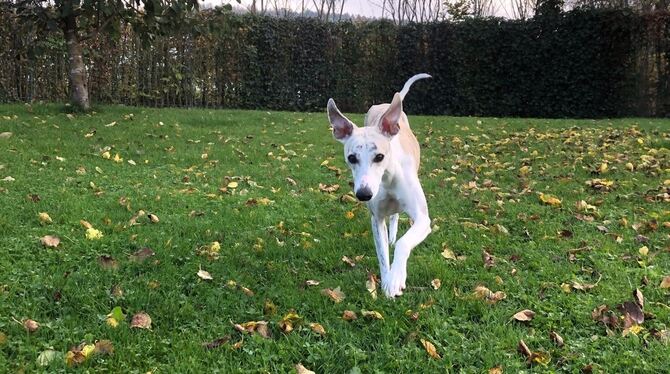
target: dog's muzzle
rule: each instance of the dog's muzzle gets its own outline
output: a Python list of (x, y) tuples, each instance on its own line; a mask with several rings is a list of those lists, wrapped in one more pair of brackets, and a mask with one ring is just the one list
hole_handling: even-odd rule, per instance
[(367, 187), (365, 187), (360, 189), (356, 192), (356, 196), (358, 200), (363, 201), (368, 201), (372, 198), (373, 194), (371, 190)]

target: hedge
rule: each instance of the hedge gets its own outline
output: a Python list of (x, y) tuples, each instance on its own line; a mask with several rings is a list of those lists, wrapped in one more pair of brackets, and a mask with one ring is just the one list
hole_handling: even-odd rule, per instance
[[(417, 83), (407, 97), (405, 106), (410, 113), (497, 116), (558, 117), (667, 116), (670, 112), (670, 94), (668, 82), (668, 64), (670, 15), (666, 12), (642, 15), (623, 10), (574, 10), (555, 17), (538, 17), (527, 20), (480, 19), (399, 26), (387, 21), (327, 23), (312, 19), (292, 19), (233, 15), (215, 11), (204, 11), (194, 15), (190, 23), (147, 44), (127, 26), (118, 38), (102, 35), (86, 44), (90, 95), (94, 102), (154, 106), (184, 106), (267, 109), (297, 111), (323, 111), (328, 98), (333, 96), (344, 111), (364, 112), (373, 103), (387, 102), (409, 76), (421, 72), (431, 73), (434, 79)], [(36, 31), (31, 34), (12, 33), (18, 21), (7, 11), (0, 13), (0, 102), (67, 101), (67, 58), (61, 34)]]

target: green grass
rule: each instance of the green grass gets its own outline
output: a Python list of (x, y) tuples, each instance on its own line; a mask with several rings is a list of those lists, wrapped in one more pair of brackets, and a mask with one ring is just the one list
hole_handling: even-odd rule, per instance
[[(340, 144), (331, 138), (325, 113), (156, 109), (105, 106), (88, 115), (67, 116), (57, 105), (0, 105), (0, 132), (11, 131), (13, 137), (0, 140), (0, 180), (10, 175), (15, 181), (0, 181), (0, 331), (7, 336), (0, 346), (0, 371), (67, 371), (64, 353), (83, 342), (110, 339), (115, 349), (113, 356), (96, 355), (76, 368), (88, 371), (129, 372), (290, 372), (297, 362), (319, 373), (356, 372), (483, 372), (500, 365), (506, 372), (535, 371), (578, 372), (589, 364), (597, 372), (661, 372), (667, 370), (668, 345), (654, 336), (654, 330), (667, 330), (670, 324), (670, 291), (659, 287), (663, 276), (670, 275), (669, 203), (644, 197), (661, 194), (664, 180), (670, 178), (670, 121), (643, 119), (601, 120), (551, 120), (409, 116), (422, 148), (422, 180), (435, 230), (410, 256), (406, 294), (396, 300), (373, 299), (366, 289), (367, 271), (378, 272), (366, 207), (339, 199), (351, 190)], [(590, 317), (597, 305), (615, 306), (631, 299), (636, 287), (644, 293), (647, 318), (637, 335), (622, 336), (621, 329), (610, 330)], [(272, 338), (237, 333), (232, 324), (268, 320)], [(521, 339), (533, 350), (551, 354), (547, 366), (529, 365), (516, 349)], [(478, 284), (508, 295), (492, 306), (472, 295)], [(130, 317), (143, 310), (153, 319), (153, 330), (130, 329)], [(575, 203), (581, 200), (598, 207), (592, 222), (577, 219)], [(303, 321), (287, 334), (280, 331), (279, 322), (291, 310), (299, 314)], [(122, 307), (127, 319), (114, 329), (105, 323), (105, 317), (116, 305)], [(215, 241), (222, 243), (219, 260), (198, 255), (198, 249)], [(611, 192), (597, 191), (585, 184), (594, 177), (615, 181)], [(87, 240), (79, 220), (86, 220), (105, 235), (101, 240)], [(37, 355), (50, 347), (60, 353), (46, 368), (37, 366)], [(156, 254), (145, 263), (132, 262), (129, 255), (148, 245)], [(132, 227), (128, 222), (139, 209), (158, 215), (160, 222), (151, 224), (144, 216)], [(526, 324), (510, 320), (513, 314), (528, 307), (538, 314)], [(336, 304), (320, 291), (340, 286), (347, 298)], [(61, 237), (59, 248), (43, 248), (38, 239), (48, 234)], [(540, 203), (539, 192), (554, 195), (563, 201), (559, 208)], [(443, 359), (431, 359), (421, 345), (421, 338), (433, 343)], [(97, 258), (109, 254), (119, 263), (117, 269), (103, 269)], [(215, 349), (207, 350), (201, 344), (229, 335), (231, 341)], [(42, 325), (35, 333), (27, 333), (20, 322), (29, 317)], [(596, 284), (591, 290), (564, 292), (569, 283)], [(360, 319), (361, 309), (379, 311), (384, 320)], [(465, 260), (447, 260), (440, 255), (445, 245)], [(334, 195), (319, 191), (319, 183), (341, 185)], [(557, 331), (566, 341), (562, 348), (551, 342), (549, 331)], [(107, 146), (124, 160), (118, 163), (101, 156)], [(483, 249), (495, 256), (495, 266), (484, 268)], [(365, 256), (354, 268), (342, 262), (341, 257)], [(348, 322), (341, 318), (345, 309), (357, 312), (359, 320)], [(327, 333), (323, 338), (308, 327), (313, 322), (322, 324)], [(200, 267), (215, 278), (205, 282), (196, 277)], [(263, 312), (266, 299), (277, 305), (275, 314)], [(47, 212), (54, 222), (40, 224), (39, 212)], [(432, 290), (431, 280), (441, 279), (441, 289)], [(305, 287), (308, 279), (321, 281), (319, 286)], [(111, 294), (114, 285), (123, 289), (123, 296)], [(407, 218), (402, 219), (399, 235), (408, 228)], [(600, 176), (597, 171), (604, 161), (609, 169)], [(647, 257), (638, 253), (643, 244), (650, 249)], [(645, 235), (649, 242), (641, 244), (635, 235)], [(341, 176), (321, 163), (342, 169)], [(247, 296), (239, 286), (248, 287), (255, 295)], [(239, 187), (220, 190), (234, 180)], [(585, 247), (571, 258), (568, 250)], [(131, 209), (118, 203), (125, 196)], [(568, 238), (558, 234), (562, 229), (572, 233)], [(407, 310), (420, 312), (415, 321)], [(363, 115), (350, 116), (359, 124)], [(466, 188), (474, 180), (478, 188)], [(529, 166), (526, 176), (519, 168)]]

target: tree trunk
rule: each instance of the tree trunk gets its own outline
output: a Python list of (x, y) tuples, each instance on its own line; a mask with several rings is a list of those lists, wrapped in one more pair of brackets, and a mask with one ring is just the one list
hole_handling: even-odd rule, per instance
[(64, 35), (68, 51), (69, 67), (68, 75), (69, 81), (70, 99), (72, 104), (85, 111), (90, 109), (90, 105), (88, 91), (86, 84), (86, 69), (83, 61), (82, 50), (77, 30), (77, 23), (74, 15), (70, 15), (64, 19), (63, 26)]

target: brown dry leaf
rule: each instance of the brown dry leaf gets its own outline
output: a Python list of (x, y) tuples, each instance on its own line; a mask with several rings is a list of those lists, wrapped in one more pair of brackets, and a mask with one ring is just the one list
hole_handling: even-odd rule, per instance
[(361, 315), (365, 318), (380, 320), (382, 320), (384, 319), (382, 315), (377, 311), (373, 311), (361, 310)]
[(366, 288), (367, 290), (370, 294), (373, 299), (377, 299), (377, 279), (374, 273), (368, 272), (368, 274), (366, 282)]
[(659, 286), (660, 288), (665, 289), (670, 288), (670, 276), (665, 276), (662, 280)]
[(315, 374), (315, 372), (310, 370), (306, 368), (300, 363), (299, 363), (295, 365), (296, 374)]
[(555, 331), (551, 331), (550, 334), (550, 338), (558, 347), (562, 347), (564, 345), (564, 341), (562, 337), (556, 332)]
[(559, 199), (554, 196), (548, 194), (540, 193), (539, 196), (540, 201), (544, 203), (553, 207), (560, 207), (562, 203), (560, 199)]
[(47, 235), (39, 239), (41, 243), (41, 244), (46, 247), (56, 248), (59, 244), (61, 239), (56, 236), (48, 235)]
[(489, 268), (493, 267), (495, 264), (495, 259), (488, 251), (484, 250), (482, 252), (482, 259), (484, 263), (484, 267), (488, 269)]
[(132, 226), (137, 224), (137, 220), (145, 215), (145, 212), (142, 210), (140, 210), (130, 218), (129, 222), (129, 226)]
[(203, 347), (207, 349), (214, 349), (219, 347), (229, 342), (231, 338), (230, 335), (228, 335), (221, 338), (216, 339), (210, 342), (203, 343)]
[(261, 321), (257, 323), (256, 328), (256, 332), (262, 337), (266, 339), (270, 339), (271, 335), (267, 322), (263, 321)]
[(333, 193), (337, 191), (340, 188), (339, 184), (328, 185), (321, 183), (319, 183), (319, 190), (325, 193)]
[(350, 310), (345, 310), (343, 313), (342, 318), (346, 321), (352, 321), (357, 319), (358, 318), (355, 312)]
[(356, 265), (356, 264), (352, 259), (347, 256), (343, 256), (341, 260), (347, 264), (352, 267), (355, 267)]
[(95, 353), (105, 355), (110, 355), (114, 353), (114, 348), (112, 343), (110, 340), (102, 339), (104, 340), (100, 340), (95, 343)]
[(526, 309), (516, 313), (512, 318), (515, 320), (523, 322), (531, 321), (534, 317), (535, 316), (535, 312), (531, 310), (527, 309)]
[(326, 332), (324, 328), (321, 324), (317, 323), (310, 323), (309, 326), (313, 332), (314, 332), (322, 336), (326, 336)]
[(294, 327), (294, 324), (297, 324), (301, 319), (301, 318), (298, 314), (293, 311), (291, 311), (285, 315), (279, 322), (278, 324), (283, 333), (288, 333), (292, 331)]
[[(644, 321), (644, 313), (641, 308), (636, 302), (627, 301), (622, 304), (618, 305), (617, 308), (624, 316), (624, 328), (630, 327), (625, 325), (627, 321), (629, 323), (633, 322), (637, 324), (642, 324)], [(630, 322), (625, 320), (630, 319)]]
[(155, 253), (152, 249), (148, 247), (145, 247), (135, 252), (130, 256), (130, 260), (136, 262), (141, 263), (145, 261), (147, 259), (155, 255)]
[(98, 257), (98, 262), (100, 266), (104, 269), (109, 270), (114, 270), (118, 269), (118, 262), (112, 257), (108, 255), (102, 255)]
[(576, 281), (572, 281), (571, 283), (571, 287), (576, 290), (585, 291), (587, 291), (595, 287), (598, 284), (587, 284), (585, 283), (583, 284)]
[(152, 320), (151, 318), (148, 314), (143, 312), (139, 312), (132, 317), (132, 320), (130, 326), (132, 328), (149, 329), (150, 331), (152, 324)]
[(477, 286), (474, 291), (474, 294), (476, 298), (485, 300), (488, 304), (493, 304), (497, 302), (506, 298), (506, 294), (501, 291), (493, 292), (487, 288), (483, 286)]
[(637, 289), (633, 292), (634, 299), (636, 303), (640, 308), (644, 308), (644, 297), (642, 293), (639, 288), (635, 288)]
[(431, 281), (431, 286), (436, 290), (438, 290), (441, 286), (441, 280), (437, 278)]
[(86, 229), (92, 229), (93, 227), (90, 223), (84, 220), (80, 220), (80, 225), (84, 227)]
[(497, 366), (492, 368), (491, 367), (488, 371), (488, 374), (503, 374), (503, 370), (501, 366)]
[(341, 291), (340, 287), (338, 287), (334, 289), (329, 288), (323, 289), (321, 292), (322, 294), (327, 296), (336, 303), (339, 303), (344, 300), (345, 296), (345, 294)]
[(421, 343), (428, 354), (430, 356), (435, 359), (439, 359), (438, 360), (442, 358), (437, 351), (434, 345), (430, 342), (424, 339), (420, 339)]
[(150, 222), (153, 223), (158, 223), (160, 221), (158, 216), (154, 214), (150, 213), (147, 216)]
[(32, 333), (38, 330), (40, 326), (41, 325), (37, 322), (31, 319), (27, 319), (23, 321), (23, 325), (26, 331), (29, 331), (27, 332)]

